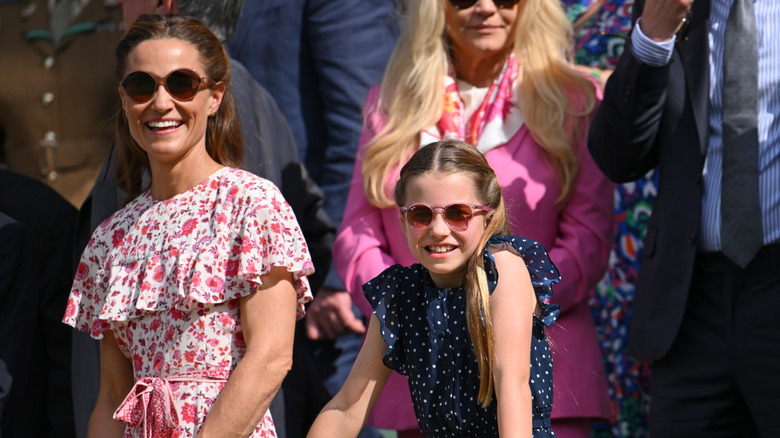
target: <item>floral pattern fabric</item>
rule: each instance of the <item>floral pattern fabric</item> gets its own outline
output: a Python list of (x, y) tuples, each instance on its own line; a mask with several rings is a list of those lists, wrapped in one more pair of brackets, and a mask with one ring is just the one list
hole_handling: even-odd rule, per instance
[(421, 131), (420, 146), (447, 139), (461, 139), (475, 146), (483, 153), (508, 142), (523, 126), (523, 120), (517, 104), (516, 88), (518, 77), (518, 66), (513, 53), (508, 59), (501, 72), (490, 86), (484, 99), (474, 112), (467, 120), (464, 116), (464, 105), (459, 94), (457, 80), (452, 72), (444, 78), (443, 105), (442, 115), (435, 125)]
[[(610, 396), (613, 403), (613, 415), (609, 422), (594, 423), (592, 430), (592, 438), (626, 437), (639, 438), (648, 436), (649, 396), (650, 367), (647, 361), (630, 356), (625, 351), (631, 317), (633, 300), (640, 263), (643, 240), (656, 194), (658, 175), (654, 170), (635, 182), (618, 185), (615, 192), (614, 214), (617, 225), (608, 270), (604, 278), (596, 287), (596, 293), (591, 302), (597, 332), (603, 355)], [(578, 64), (613, 70), (623, 50), (625, 42), (630, 30), (633, 0), (606, 0), (592, 18), (575, 36), (575, 59)], [(572, 23), (599, 0), (561, 0)]]
[[(166, 201), (159, 202), (147, 191), (102, 224), (95, 232), (82, 257), (68, 302), (64, 322), (100, 340), (105, 330), (112, 330), (121, 351), (132, 363), (136, 385), (115, 414), (115, 419), (127, 422), (125, 437), (191, 437), (196, 435), (214, 401), (246, 351), (239, 309), (239, 299), (255, 292), (262, 283), (262, 276), (275, 267), (284, 267), (293, 274), (299, 318), (303, 316), (303, 304), (312, 299), (306, 276), (314, 272), (308, 249), (292, 210), (272, 183), (242, 170), (226, 168), (215, 173), (195, 187)], [(270, 415), (267, 411), (251, 437), (276, 437)]]

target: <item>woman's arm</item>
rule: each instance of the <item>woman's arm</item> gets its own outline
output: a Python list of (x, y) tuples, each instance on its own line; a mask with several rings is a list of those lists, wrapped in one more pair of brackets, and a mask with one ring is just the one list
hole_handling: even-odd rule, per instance
[(606, 271), (613, 238), (614, 216), (614, 193), (615, 185), (601, 173), (582, 143), (582, 156), (581, 163), (571, 196), (560, 211), (557, 227), (557, 238), (548, 248), (550, 259), (554, 262), (562, 277), (562, 281), (555, 289), (554, 302), (559, 304), (563, 313), (567, 312), (574, 307), (587, 304), (591, 290), (603, 277)]
[(101, 365), (100, 386), (97, 401), (89, 420), (88, 427), (88, 438), (100, 438), (123, 437), (125, 429), (125, 424), (113, 419), (113, 414), (122, 402), (134, 385), (134, 377), (131, 363), (120, 350), (112, 331), (106, 331), (100, 342), (100, 361)]
[(308, 435), (309, 438), (356, 437), (391, 374), (391, 370), (385, 366), (382, 359), (388, 347), (382, 338), (379, 329), (379, 322), (374, 314), (372, 315), (365, 341), (344, 385), (336, 395), (323, 409), (316, 419)]
[(276, 267), (262, 277), (262, 284), (258, 291), (240, 299), (240, 315), (246, 347), (246, 354), (236, 367), (211, 409), (197, 437), (201, 438), (216, 437), (246, 437), (254, 430), (267, 411), (271, 401), (291, 366), (296, 312), (296, 294), (292, 282), (292, 274), (283, 267)]
[(532, 397), (529, 385), (530, 369), (530, 355), (533, 320), (533, 315), (537, 302), (526, 266), (522, 258), (506, 250), (493, 253), (496, 263), (496, 268), (499, 273), (498, 285), (492, 295), (490, 301), (494, 331), (494, 348), (495, 358), (493, 371), (498, 415), (499, 434), (502, 438), (513, 437), (532, 437)]

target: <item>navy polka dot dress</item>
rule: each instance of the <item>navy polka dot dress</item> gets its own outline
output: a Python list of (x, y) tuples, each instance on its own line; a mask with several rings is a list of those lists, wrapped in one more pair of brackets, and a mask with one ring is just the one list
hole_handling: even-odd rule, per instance
[[(433, 283), (427, 270), (420, 263), (407, 267), (394, 265), (362, 287), (380, 323), (381, 334), (388, 347), (384, 359), (386, 366), (408, 377), (409, 385), (417, 419), (425, 437), (498, 437), (497, 415), (495, 398), (486, 409), (477, 402), (479, 386), (479, 369), (466, 324), (466, 302), (464, 289), (439, 289)], [(558, 305), (545, 303), (552, 293), (551, 285), (561, 279), (542, 244), (529, 239), (513, 236), (494, 236), (489, 241), (484, 254), (485, 268), (491, 293), (497, 284), (498, 276), (491, 251), (507, 249), (522, 257), (526, 264), (542, 310), (539, 317), (528, 315), (533, 319), (530, 384), (533, 400), (533, 438), (555, 437), (550, 424), (550, 415), (553, 398), (552, 363), (544, 328), (554, 322), (559, 312)]]

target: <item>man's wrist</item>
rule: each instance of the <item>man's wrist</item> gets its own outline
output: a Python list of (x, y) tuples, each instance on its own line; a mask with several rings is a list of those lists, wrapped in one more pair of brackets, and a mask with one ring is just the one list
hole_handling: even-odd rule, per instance
[(641, 17), (637, 22), (631, 35), (632, 47), (632, 53), (638, 60), (644, 64), (655, 67), (659, 67), (667, 65), (670, 61), (676, 39), (675, 34), (669, 41), (659, 42), (655, 41), (644, 34), (641, 28)]

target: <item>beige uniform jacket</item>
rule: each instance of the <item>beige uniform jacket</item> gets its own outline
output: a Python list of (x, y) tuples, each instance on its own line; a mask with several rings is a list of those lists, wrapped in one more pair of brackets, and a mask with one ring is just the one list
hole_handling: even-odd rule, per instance
[(71, 21), (59, 44), (54, 43), (50, 30), (49, 2), (45, 0), (0, 0), (0, 162), (6, 163), (12, 170), (43, 180), (78, 208), (83, 202), (95, 180), (114, 138), (114, 116), (119, 109), (118, 82), (114, 74), (114, 48), (124, 32), (121, 5), (117, 6), (115, 0), (90, 0)]

